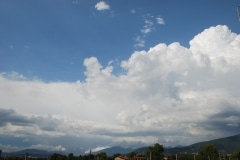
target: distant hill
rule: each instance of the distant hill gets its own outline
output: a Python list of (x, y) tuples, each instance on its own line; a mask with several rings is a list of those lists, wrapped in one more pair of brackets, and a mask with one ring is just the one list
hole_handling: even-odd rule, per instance
[(221, 138), (217, 139), (203, 142), (196, 143), (185, 147), (177, 147), (173, 148), (165, 149), (165, 152), (172, 154), (181, 153), (181, 152), (194, 153), (198, 152), (200, 148), (208, 144), (215, 145), (213, 146), (217, 147), (219, 152), (224, 153), (232, 153), (232, 152), (240, 150), (240, 134), (237, 135), (223, 138)]
[(135, 150), (131, 148), (125, 148), (117, 146), (115, 146), (113, 147), (108, 148), (98, 151), (99, 152), (94, 152), (94, 154), (101, 153), (102, 152), (104, 152), (108, 155), (106, 156), (111, 156), (117, 153), (124, 154), (130, 153), (131, 152)]
[[(232, 153), (235, 151), (240, 151), (240, 134), (237, 135), (218, 139), (202, 142), (196, 143), (188, 146), (184, 146), (169, 148), (164, 148), (164, 152), (167, 153), (171, 154), (182, 153), (194, 153), (198, 152), (200, 148), (208, 144), (209, 144), (213, 145), (217, 147), (219, 152), (222, 153), (229, 154), (227, 153)], [(149, 147), (144, 147), (136, 149), (119, 147), (115, 146), (116, 147), (112, 147), (101, 150), (97, 152), (92, 153), (95, 154), (102, 152), (106, 152), (107, 156), (111, 156), (117, 153), (123, 154), (127, 154), (131, 152), (134, 152), (141, 155), (145, 154), (148, 148)], [(27, 150), (23, 150), (16, 152), (6, 153), (2, 152), (2, 156), (8, 155), (17, 156), (24, 156), (27, 152), (29, 156), (34, 157), (48, 157), (52, 155), (53, 153), (57, 153), (65, 155), (65, 153), (59, 152), (50, 152), (42, 150), (32, 149), (25, 149)]]
[(33, 157), (48, 157), (52, 155), (54, 153), (58, 153), (62, 154), (64, 153), (56, 152), (49, 152), (44, 150), (32, 149), (24, 149), (26, 150), (22, 150), (15, 152), (8, 153), (4, 152), (3, 151), (2, 156), (10, 155), (13, 156), (25, 156), (25, 154), (28, 154), (28, 156)]
[[(188, 146), (183, 146), (168, 148), (164, 148), (164, 152), (167, 153), (171, 154), (182, 153), (194, 153), (198, 152), (200, 148), (208, 144), (215, 145), (213, 146), (217, 147), (219, 152), (222, 153), (231, 153), (235, 151), (239, 151), (240, 149), (240, 134), (237, 135), (223, 138), (208, 141), (196, 143)], [(138, 154), (143, 154), (147, 152), (148, 147), (143, 147), (133, 151), (137, 153)]]

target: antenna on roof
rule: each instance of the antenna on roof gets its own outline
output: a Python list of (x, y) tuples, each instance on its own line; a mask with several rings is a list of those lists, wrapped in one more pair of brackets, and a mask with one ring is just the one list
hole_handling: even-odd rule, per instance
[(240, 22), (240, 4), (237, 8), (238, 16)]

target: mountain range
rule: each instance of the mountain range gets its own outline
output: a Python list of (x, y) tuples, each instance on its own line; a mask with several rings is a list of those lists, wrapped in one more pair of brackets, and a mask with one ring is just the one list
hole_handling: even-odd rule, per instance
[(209, 144), (213, 145), (218, 149), (219, 153), (228, 154), (230, 154), (234, 152), (235, 151), (240, 151), (240, 134), (232, 136), (223, 138), (221, 138), (217, 139), (203, 142), (196, 143), (185, 147), (175, 148), (166, 149), (165, 151), (171, 154), (182, 153), (186, 152), (189, 153), (194, 153), (198, 152), (200, 148)]
[[(209, 144), (213, 145), (217, 148), (220, 153), (229, 154), (235, 151), (240, 151), (240, 134), (232, 136), (208, 141), (206, 141), (197, 143), (187, 146), (169, 147), (165, 147), (164, 150), (165, 153), (173, 154), (180, 153), (194, 153), (198, 152), (200, 148), (204, 146)], [(139, 148), (134, 150), (130, 148), (125, 148), (125, 150), (123, 150), (117, 147), (113, 147), (98, 151), (99, 154), (99, 152), (104, 152), (109, 156), (113, 155), (113, 153), (119, 153), (124, 154), (132, 152), (134, 152), (138, 154), (145, 154), (148, 148), (149, 147), (145, 147)]]
[(26, 149), (22, 150), (14, 152), (3, 152), (1, 156), (3, 157), (8, 156), (26, 156), (24, 155), (28, 154), (28, 156), (35, 157), (48, 157), (55, 153), (63, 154), (64, 155), (65, 153), (57, 151), (55, 152), (51, 152), (43, 150), (33, 149)]
[[(240, 151), (240, 134), (232, 136), (208, 141), (206, 141), (197, 143), (187, 146), (170, 147), (166, 147), (164, 148), (164, 152), (169, 154), (184, 153), (194, 153), (198, 152), (200, 148), (208, 144), (214, 145), (218, 150), (220, 153), (229, 154), (234, 152), (235, 151)], [(122, 154), (126, 154), (131, 152), (135, 152), (137, 154), (145, 154), (148, 148), (149, 147), (144, 147), (136, 149), (129, 148), (125, 148), (116, 146), (112, 147), (101, 150), (97, 152), (92, 153), (95, 154), (103, 152), (104, 152), (109, 156), (111, 156), (117, 153)], [(27, 152), (29, 156), (36, 157), (47, 157), (53, 154), (54, 153), (58, 153), (67, 155), (69, 153), (57, 152), (50, 152), (42, 150), (32, 149), (25, 149), (27, 150), (23, 150), (16, 152), (6, 153), (2, 152), (2, 156), (10, 155), (15, 156), (24, 156)]]

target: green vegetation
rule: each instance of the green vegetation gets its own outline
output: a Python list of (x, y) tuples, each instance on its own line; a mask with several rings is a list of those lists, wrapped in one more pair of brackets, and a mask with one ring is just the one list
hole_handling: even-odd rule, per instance
[[(217, 148), (213, 145), (206, 145), (201, 148), (198, 152), (194, 154), (192, 153), (179, 153), (175, 155), (164, 154), (163, 146), (157, 143), (153, 146), (149, 146), (147, 151), (145, 155), (142, 155), (142, 160), (163, 160), (167, 155), (168, 160), (230, 160), (228, 159), (235, 160), (240, 160), (240, 150), (236, 151), (235, 151), (231, 154), (227, 156), (228, 155), (221, 156), (219, 153)], [(122, 154), (118, 153), (108, 157), (106, 153), (105, 152), (101, 152), (95, 155), (93, 154), (75, 156), (73, 153), (69, 153), (67, 156), (62, 154), (56, 153), (53, 154), (49, 157), (44, 158), (28, 157), (27, 160), (113, 160)], [(25, 160), (25, 156), (8, 156), (6, 157), (0, 157), (0, 160)], [(137, 156), (135, 152), (131, 152), (126, 155), (131, 160), (131, 159)]]
[[(204, 142), (197, 143), (186, 147), (182, 147), (169, 149), (164, 149), (163, 146), (157, 143), (152, 146), (140, 148), (138, 150), (132, 151), (124, 155), (130, 159), (128, 160), (134, 160), (135, 157), (141, 157), (138, 159), (145, 160), (161, 160), (165, 159), (170, 160), (230, 160), (240, 160), (240, 134), (235, 136)], [(41, 151), (42, 154), (48, 155), (50, 156), (40, 157), (29, 154), (26, 155), (30, 155), (26, 159), (24, 154), (32, 152), (37, 154), (37, 150), (24, 150), (14, 155), (9, 154), (8, 156), (4, 155), (0, 149), (0, 160), (114, 160), (117, 157), (121, 156), (123, 154), (119, 153), (112, 154), (112, 156), (108, 156), (106, 152), (103, 151), (95, 154), (89, 153), (91, 154), (81, 155), (77, 156), (72, 153), (66, 155), (58, 153), (49, 154), (49, 152), (45, 151)], [(22, 156), (15, 156), (20, 155)]]
[(185, 153), (181, 153), (176, 155), (178, 156), (173, 159), (182, 160), (194, 160), (194, 155), (192, 154)]
[(233, 160), (240, 160), (240, 148), (239, 151), (236, 151), (231, 154), (230, 159)]
[(211, 145), (206, 145), (204, 146), (200, 149), (198, 153), (199, 153), (200, 159), (216, 160), (220, 159), (219, 158), (219, 155), (218, 150), (215, 146)]
[(101, 152), (101, 153), (95, 155), (93, 154), (84, 155), (82, 156), (83, 155), (78, 156), (74, 156), (74, 154), (72, 153), (68, 154), (68, 156), (63, 155), (59, 154), (56, 154), (56, 153), (52, 155), (51, 154), (50, 160), (113, 160), (113, 157), (107, 157), (107, 154), (105, 152)]
[(163, 160), (163, 150), (164, 152), (163, 146), (158, 143), (155, 143), (157, 144), (153, 144), (155, 145), (153, 146), (148, 147), (147, 154), (146, 156), (150, 158), (150, 160)]

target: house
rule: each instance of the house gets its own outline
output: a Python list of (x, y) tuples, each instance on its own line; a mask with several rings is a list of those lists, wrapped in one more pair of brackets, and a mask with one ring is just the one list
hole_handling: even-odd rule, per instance
[(164, 160), (171, 160), (172, 159), (172, 155), (170, 154), (164, 154), (163, 157)]
[(137, 157), (130, 158), (126, 156), (119, 156), (114, 159), (115, 160), (142, 160), (143, 158), (144, 157), (135, 156)]

